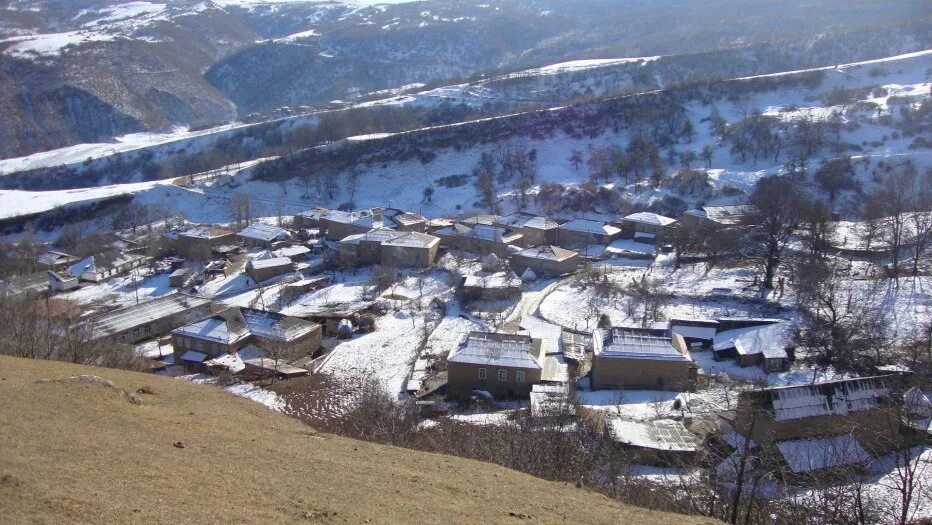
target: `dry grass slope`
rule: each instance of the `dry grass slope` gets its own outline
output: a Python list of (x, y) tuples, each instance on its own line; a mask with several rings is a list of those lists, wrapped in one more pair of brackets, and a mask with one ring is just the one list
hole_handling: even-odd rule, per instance
[(269, 522), (381, 523), (552, 522), (667, 524), (708, 523), (704, 519), (679, 516), (624, 506), (584, 489), (548, 482), (490, 464), (378, 445), (318, 433), (299, 422), (217, 389), (149, 375), (53, 362), (0, 357), (0, 510), (0, 522), (94, 522), (98, 523)]

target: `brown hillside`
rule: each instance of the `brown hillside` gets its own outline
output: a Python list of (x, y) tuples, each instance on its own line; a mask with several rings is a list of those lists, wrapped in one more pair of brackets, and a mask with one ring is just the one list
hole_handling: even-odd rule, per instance
[(545, 481), (489, 464), (361, 442), (319, 433), (299, 422), (216, 388), (148, 375), (106, 369), (0, 356), (0, 522), (94, 522), (98, 523), (275, 522), (379, 523), (502, 522), (549, 522), (663, 524), (711, 523), (707, 520), (626, 507), (585, 489)]

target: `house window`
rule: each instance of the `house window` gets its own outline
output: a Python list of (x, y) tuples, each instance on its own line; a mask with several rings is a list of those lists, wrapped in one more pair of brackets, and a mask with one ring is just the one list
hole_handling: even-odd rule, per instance
[(526, 373), (523, 371), (517, 371), (516, 374), (516, 382), (519, 383), (524, 383), (526, 378)]
[(479, 368), (478, 371), (478, 379), (483, 380), (487, 379), (487, 370), (484, 368)]
[(202, 351), (203, 349), (203, 342), (199, 340), (197, 342), (197, 349), (198, 351)]
[(499, 369), (498, 372), (498, 381), (503, 381), (501, 382), (507, 381), (507, 370), (503, 369)]
[(148, 335), (151, 331), (151, 327), (150, 325), (146, 325), (144, 328), (144, 334)]
[(138, 338), (139, 336), (139, 328), (135, 328), (133, 331), (133, 336), (134, 338)]

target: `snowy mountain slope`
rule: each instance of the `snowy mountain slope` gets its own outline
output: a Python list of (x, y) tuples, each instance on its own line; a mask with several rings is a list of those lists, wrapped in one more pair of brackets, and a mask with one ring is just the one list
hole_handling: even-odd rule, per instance
[(14, 0), (0, 7), (0, 157), (10, 157), (137, 132), (167, 131), (177, 126), (202, 126), (225, 123), (254, 111), (347, 98), (361, 92), (467, 76), (492, 68), (514, 69), (571, 60), (678, 53), (731, 47), (779, 39), (805, 40), (841, 27), (853, 29), (922, 19), (922, 2), (855, 0), (840, 13), (829, 0), (789, 3), (776, 10), (764, 0), (710, 0), (608, 3), (585, 0), (496, 0), (480, 4), (444, 0), (368, 6), (356, 2), (147, 0)]
[[(759, 178), (786, 170), (787, 156), (743, 160), (713, 133), (707, 120), (714, 107), (731, 126), (740, 123), (754, 108), (791, 126), (799, 118), (825, 119), (837, 111), (842, 122), (837, 143), (854, 159), (858, 184), (873, 185), (872, 175), (881, 161), (895, 162), (910, 158), (921, 168), (932, 167), (932, 150), (901, 132), (903, 108), (929, 104), (931, 53), (927, 52), (819, 71), (793, 72), (764, 78), (721, 82), (705, 88), (686, 88), (493, 119), (392, 135), (360, 137), (288, 158), (261, 162), (235, 176), (240, 185), (234, 188), (209, 181), (195, 183), (193, 188), (157, 185), (148, 188), (126, 185), (126, 192), (136, 192), (136, 202), (166, 206), (196, 222), (224, 222), (229, 220), (229, 199), (238, 192), (250, 195), (257, 214), (272, 216), (280, 203), (291, 212), (319, 205), (334, 207), (348, 202), (357, 207), (389, 205), (418, 211), (428, 216), (465, 215), (481, 212), (470, 174), (483, 152), (495, 154), (499, 145), (520, 144), (537, 152), (538, 176), (530, 193), (529, 207), (562, 218), (584, 215), (599, 217), (634, 208), (647, 208), (674, 215), (697, 203), (739, 202)], [(690, 141), (685, 136), (663, 149), (682, 153), (710, 147), (712, 154), (708, 170), (698, 160), (694, 166), (707, 176), (707, 182), (694, 187), (678, 185), (675, 175), (682, 167), (681, 162), (664, 160), (661, 185), (614, 178), (599, 185), (618, 198), (588, 209), (557, 206), (536, 197), (545, 183), (561, 185), (567, 191), (579, 191), (590, 178), (585, 161), (578, 169), (567, 159), (575, 149), (588, 157), (592, 148), (628, 144), (640, 129), (650, 134), (649, 124), (628, 125), (642, 118), (630, 109), (655, 107), (663, 111), (679, 106), (695, 131)], [(513, 182), (498, 183), (496, 190), (505, 212), (518, 207)], [(16, 209), (18, 199), (36, 196), (13, 191), (0, 195), (0, 205)], [(335, 182), (335, 195), (317, 194), (320, 173)], [(840, 154), (825, 146), (810, 161), (810, 174), (818, 165), (819, 159)], [(839, 104), (828, 98), (844, 89), (858, 96)], [(432, 201), (425, 202), (420, 190), (431, 185), (435, 190)], [(60, 199), (71, 191), (47, 192), (47, 199)], [(836, 199), (838, 209), (844, 211), (849, 204), (847, 196)], [(359, 175), (355, 185), (347, 184), (351, 170)], [(551, 119), (560, 125), (548, 128)]]

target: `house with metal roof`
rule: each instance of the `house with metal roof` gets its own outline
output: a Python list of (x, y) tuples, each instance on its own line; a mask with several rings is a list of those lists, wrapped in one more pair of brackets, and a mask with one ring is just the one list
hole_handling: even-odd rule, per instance
[(625, 237), (633, 238), (642, 242), (653, 243), (656, 237), (665, 233), (677, 223), (676, 219), (650, 212), (643, 211), (630, 214), (624, 217), (620, 220), (620, 224), (624, 233)]
[(412, 267), (427, 268), (433, 265), (439, 247), (440, 241), (438, 237), (424, 233), (416, 232), (407, 232), (381, 243), (381, 265), (395, 267)]
[(686, 224), (697, 226), (704, 226), (731, 227), (739, 225), (752, 210), (751, 206), (745, 205), (730, 205), (726, 206), (703, 206), (684, 212), (681, 220)]
[(289, 234), (285, 229), (259, 222), (253, 222), (241, 230), (237, 234), (237, 239), (246, 245), (252, 247), (264, 247), (268, 248), (273, 242), (286, 240)]
[(36, 261), (39, 266), (54, 270), (60, 270), (78, 261), (80, 259), (73, 255), (58, 251), (52, 250), (48, 250), (36, 256)]
[(691, 390), (695, 388), (698, 367), (692, 360), (683, 336), (664, 329), (614, 327), (609, 330), (596, 329), (593, 333), (592, 387), (596, 389), (617, 388), (667, 390)]
[(196, 319), (212, 313), (212, 304), (209, 299), (177, 293), (175, 293), (133, 305), (92, 316), (82, 325), (89, 337), (96, 339), (109, 338), (118, 343), (132, 344), (167, 334), (173, 329)]
[(230, 245), (236, 242), (236, 233), (226, 229), (210, 225), (199, 225), (169, 237), (172, 241), (176, 253), (183, 257), (196, 260), (208, 260), (211, 256), (214, 248)]
[(474, 226), (468, 226), (458, 223), (450, 227), (441, 229), (434, 234), (441, 239), (441, 244), (446, 246), (484, 255), (492, 252), (499, 257), (506, 257), (523, 242), (523, 235), (497, 226), (478, 224)]
[(739, 393), (735, 419), (735, 430), (765, 446), (781, 441), (851, 434), (875, 453), (900, 442), (901, 418), (897, 393), (902, 386), (902, 378), (897, 375), (884, 375), (766, 388)]
[(541, 341), (526, 335), (480, 332), (471, 332), (457, 348), (451, 351), (448, 360), (448, 394), (455, 398), (467, 398), (475, 391), (484, 391), (499, 397), (528, 397), (533, 384), (540, 382), (543, 369), (543, 353)]
[(730, 327), (727, 320), (719, 322), (721, 328), (730, 328), (725, 330), (719, 329), (713, 339), (712, 349), (716, 360), (735, 359), (738, 364), (743, 367), (752, 366), (760, 366), (767, 372), (777, 372), (787, 370), (791, 361), (790, 352), (792, 348), (789, 341), (790, 325), (777, 319), (752, 320), (753, 324)]
[(600, 422), (604, 433), (616, 448), (624, 451), (632, 463), (669, 467), (681, 467), (694, 463), (698, 457), (701, 447), (701, 440), (679, 421), (671, 419), (663, 419), (647, 421), (637, 421), (610, 414), (600, 413), (595, 421)]
[(137, 254), (109, 251), (96, 255), (90, 256), (70, 266), (62, 273), (89, 282), (99, 282), (126, 273), (147, 263), (150, 259), (145, 256)]

